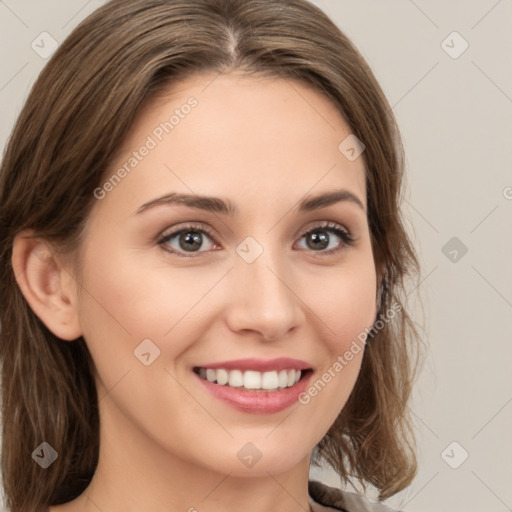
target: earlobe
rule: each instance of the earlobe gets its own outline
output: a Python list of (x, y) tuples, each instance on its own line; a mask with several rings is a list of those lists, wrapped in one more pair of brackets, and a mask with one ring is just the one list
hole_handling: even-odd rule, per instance
[(41, 239), (33, 238), (31, 232), (24, 231), (16, 236), (13, 244), (12, 265), (17, 283), (30, 307), (51, 332), (61, 339), (68, 340), (74, 340), (82, 335), (78, 314), (76, 297), (77, 287), (76, 282), (72, 275), (59, 260), (50, 243)]

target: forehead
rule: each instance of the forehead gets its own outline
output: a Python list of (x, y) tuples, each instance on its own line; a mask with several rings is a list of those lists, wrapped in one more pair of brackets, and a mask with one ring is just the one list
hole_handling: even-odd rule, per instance
[(250, 76), (233, 73), (219, 75), (207, 74), (190, 77), (162, 91), (143, 106), (135, 120), (126, 139), (106, 175), (106, 180), (124, 167), (122, 182), (115, 185), (102, 204), (112, 203), (116, 199), (133, 212), (142, 200), (150, 200), (157, 194), (172, 191), (229, 197), (236, 203), (239, 196), (245, 199), (265, 197), (270, 202), (296, 200), (308, 193), (344, 187), (359, 195), (365, 204), (364, 158), (351, 161), (340, 151), (339, 146), (352, 132), (334, 104), (310, 86), (289, 79)]

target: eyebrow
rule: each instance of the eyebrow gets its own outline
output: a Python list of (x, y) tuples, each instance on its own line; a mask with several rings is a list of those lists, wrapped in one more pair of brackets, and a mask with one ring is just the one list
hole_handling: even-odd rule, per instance
[[(176, 204), (211, 212), (218, 213), (230, 216), (239, 216), (239, 209), (233, 202), (216, 197), (177, 193), (170, 193), (163, 196), (159, 197), (144, 204), (137, 210), (136, 214), (140, 214), (150, 209), (163, 205), (171, 205)], [(365, 211), (365, 207), (361, 200), (353, 193), (345, 189), (342, 189), (313, 196), (309, 196), (300, 201), (298, 208), (298, 212), (307, 212), (330, 206), (339, 202), (347, 202), (355, 204)]]

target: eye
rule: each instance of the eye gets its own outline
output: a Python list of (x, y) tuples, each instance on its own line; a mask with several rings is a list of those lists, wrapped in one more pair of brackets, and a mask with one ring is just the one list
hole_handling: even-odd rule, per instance
[[(166, 233), (158, 240), (158, 244), (164, 246), (164, 250), (182, 257), (192, 257), (196, 254), (206, 252), (213, 250), (216, 244), (212, 234), (206, 227), (190, 224), (182, 228)], [(300, 241), (305, 240), (306, 245), (305, 249), (324, 255), (329, 255), (353, 244), (355, 240), (352, 236), (346, 229), (335, 223), (328, 222), (310, 229), (301, 235)], [(205, 240), (209, 241), (204, 248)]]
[(315, 227), (309, 230), (302, 235), (300, 240), (305, 240), (307, 246), (306, 249), (310, 249), (314, 252), (319, 252), (323, 255), (329, 255), (343, 249), (344, 247), (353, 245), (355, 240), (349, 232), (344, 228), (335, 223), (328, 222), (326, 223)]
[[(164, 234), (162, 238), (158, 241), (159, 244), (164, 246), (165, 250), (179, 256), (188, 257), (192, 257), (194, 253), (200, 253), (205, 251), (200, 250), (204, 243), (205, 238), (210, 240), (210, 248), (206, 247), (206, 251), (211, 250), (214, 243), (213, 237), (207, 228), (189, 224), (183, 228)], [(185, 253), (191, 253), (189, 255)]]

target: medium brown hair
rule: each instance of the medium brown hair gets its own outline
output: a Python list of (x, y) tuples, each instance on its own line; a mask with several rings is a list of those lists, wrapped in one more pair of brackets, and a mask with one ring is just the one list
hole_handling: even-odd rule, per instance
[[(333, 426), (315, 449), (315, 461), (327, 460), (343, 479), (374, 485), (384, 499), (410, 484), (416, 469), (406, 404), (410, 393), (418, 334), (403, 304), (404, 279), (418, 271), (417, 259), (403, 225), (399, 208), (403, 177), (403, 149), (394, 116), (370, 68), (349, 40), (321, 10), (304, 0), (114, 0), (96, 11), (78, 26), (57, 50), (38, 78), (19, 117), (7, 147), (0, 174), (0, 353), (2, 369), (2, 471), (7, 504), (13, 512), (34, 510), (72, 500), (85, 490), (96, 468), (99, 451), (99, 418), (92, 360), (82, 337), (72, 342), (61, 340), (49, 331), (31, 309), (17, 284), (11, 262), (14, 237), (24, 229), (34, 230), (34, 236), (48, 241), (65, 254), (73, 254), (80, 246), (85, 222), (95, 202), (94, 194), (141, 106), (157, 91), (191, 75), (204, 72), (225, 73), (233, 70), (305, 82), (332, 101), (354, 133), (364, 144), (368, 220), (375, 262), (385, 267), (380, 314), (384, 314), (396, 303), (401, 305), (395, 316), (368, 340), (355, 389)], [(31, 452), (44, 440), (58, 451), (58, 459), (45, 471), (31, 459)]]

